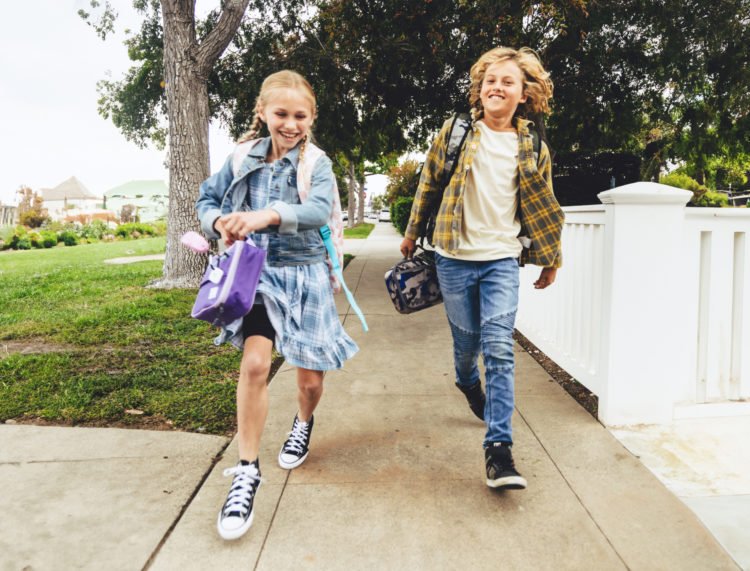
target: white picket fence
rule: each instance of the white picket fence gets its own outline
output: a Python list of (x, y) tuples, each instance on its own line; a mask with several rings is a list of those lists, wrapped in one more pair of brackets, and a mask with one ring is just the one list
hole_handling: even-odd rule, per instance
[(599, 398), (599, 420), (608, 425), (669, 422), (680, 417), (750, 413), (750, 330), (750, 209), (685, 208), (690, 192), (644, 181), (600, 193), (601, 205), (567, 207), (563, 238), (563, 265), (553, 286), (541, 291), (532, 287), (540, 269), (533, 266), (523, 268), (517, 329)]

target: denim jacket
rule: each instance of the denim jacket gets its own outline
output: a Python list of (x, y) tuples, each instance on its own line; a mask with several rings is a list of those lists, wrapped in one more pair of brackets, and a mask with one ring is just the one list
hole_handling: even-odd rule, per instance
[[(269, 233), (267, 262), (274, 266), (308, 264), (324, 261), (326, 257), (326, 250), (318, 229), (327, 223), (332, 207), (333, 199), (334, 177), (330, 159), (324, 155), (315, 162), (310, 190), (306, 201), (301, 203), (297, 188), (297, 172), (299, 161), (299, 146), (272, 164), (272, 183), (280, 199), (272, 202), (266, 207), (278, 212), (282, 223), (259, 231)], [(250, 174), (264, 165), (270, 144), (270, 137), (266, 137), (249, 150), (235, 177), (232, 166), (233, 159), (230, 155), (220, 170), (201, 184), (196, 207), (203, 232), (207, 237), (217, 239), (221, 236), (214, 228), (214, 223), (218, 217), (231, 212), (249, 210), (248, 198)]]

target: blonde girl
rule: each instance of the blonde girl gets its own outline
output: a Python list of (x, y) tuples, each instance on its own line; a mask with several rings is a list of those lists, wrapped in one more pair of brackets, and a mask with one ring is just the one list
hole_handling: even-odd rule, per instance
[[(307, 458), (313, 421), (313, 413), (321, 397), (324, 371), (339, 368), (359, 350), (341, 326), (335, 306), (326, 261), (326, 250), (318, 229), (327, 223), (333, 211), (335, 182), (330, 160), (310, 141), (310, 130), (316, 115), (316, 99), (308, 82), (295, 71), (282, 71), (265, 78), (256, 102), (255, 116), (250, 130), (221, 169), (202, 184), (196, 206), (204, 233), (209, 237), (220, 238), (226, 246), (250, 236), (256, 245), (267, 250), (267, 258), (258, 287), (255, 304), (249, 314), (223, 330), (217, 342), (228, 340), (243, 351), (237, 393), (237, 437), (239, 448), (239, 464), (224, 473), (234, 477), (227, 499), (218, 516), (217, 529), (223, 539), (235, 539), (245, 533), (252, 523), (254, 499), (261, 480), (258, 459), (259, 443), (268, 412), (268, 379), (273, 345), (287, 362), (297, 367), (297, 412), (288, 438), (279, 451), (278, 462), (283, 469), (294, 469)], [(264, 124), (268, 130), (268, 137), (255, 139)], [(298, 181), (308, 176), (306, 189), (298, 188)]]

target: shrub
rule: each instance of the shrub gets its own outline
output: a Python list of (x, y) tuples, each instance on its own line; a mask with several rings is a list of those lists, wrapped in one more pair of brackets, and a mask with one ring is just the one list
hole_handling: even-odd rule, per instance
[(50, 248), (56, 246), (58, 242), (58, 237), (56, 233), (48, 230), (42, 230), (40, 233), (42, 247), (46, 248)]
[(144, 235), (153, 236), (157, 236), (157, 230), (152, 225), (143, 223), (126, 223), (118, 226), (115, 231), (115, 235), (121, 238), (125, 239), (138, 238)]
[(693, 195), (687, 206), (709, 207), (710, 206), (728, 206), (728, 198), (723, 194), (710, 191), (708, 189), (686, 174), (677, 172), (672, 172), (660, 178), (659, 183), (691, 191)]
[(408, 224), (409, 219), (414, 198), (412, 197), (400, 197), (392, 205), (390, 210), (391, 216), (391, 221), (395, 228), (403, 235)]
[(15, 248), (21, 250), (27, 250), (31, 249), (31, 241), (29, 237), (28, 236), (24, 236), (24, 237), (18, 239), (16, 242)]
[(74, 246), (79, 244), (80, 242), (79, 236), (76, 233), (69, 230), (64, 230), (60, 235), (60, 241), (66, 245), (64, 246)]
[(421, 172), (421, 163), (414, 160), (408, 160), (400, 165), (393, 166), (387, 173), (389, 183), (386, 188), (386, 199), (387, 203), (394, 205), (397, 200), (402, 197), (414, 197), (417, 189)]
[(80, 234), (82, 238), (85, 238), (89, 243), (93, 240), (100, 240), (105, 234), (109, 233), (109, 228), (106, 222), (100, 219), (93, 219), (90, 223), (82, 227)]
[(0, 249), (6, 249), (11, 247), (10, 243), (13, 237), (15, 230), (13, 226), (7, 225), (0, 225), (0, 241), (3, 245), (0, 245)]
[(31, 231), (28, 235), (30, 242), (32, 247), (39, 249), (43, 247), (42, 242), (42, 238), (39, 232)]
[(166, 235), (167, 225), (167, 220), (161, 220), (154, 221), (149, 224), (154, 228), (156, 232), (156, 236), (161, 236)]

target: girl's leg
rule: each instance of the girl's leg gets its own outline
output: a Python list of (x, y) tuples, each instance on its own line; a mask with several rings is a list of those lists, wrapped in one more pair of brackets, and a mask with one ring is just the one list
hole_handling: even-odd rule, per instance
[(322, 395), (323, 389), (323, 372), (297, 367), (298, 401), (299, 412), (298, 417), (301, 422), (309, 422), (318, 403)]
[(239, 456), (241, 460), (254, 461), (258, 456), (259, 444), (267, 416), (268, 408), (268, 397), (267, 380), (271, 365), (271, 358), (273, 341), (263, 336), (254, 335), (245, 339), (244, 350), (240, 370), (240, 376), (237, 389), (237, 413)]

